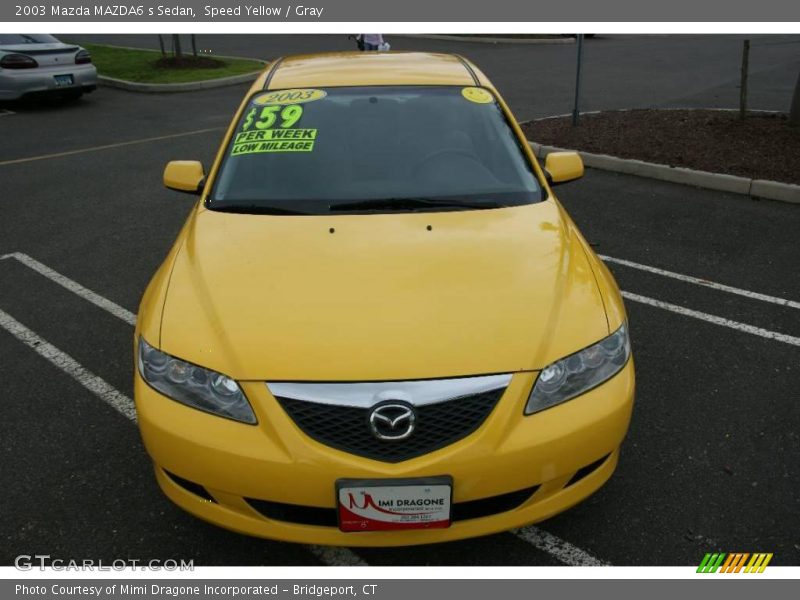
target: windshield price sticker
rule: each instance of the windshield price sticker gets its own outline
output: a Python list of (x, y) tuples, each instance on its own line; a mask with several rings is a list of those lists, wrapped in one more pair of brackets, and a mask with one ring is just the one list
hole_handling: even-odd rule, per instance
[(448, 528), (450, 524), (451, 500), (451, 484), (430, 484), (426, 485), (343, 485), (338, 489), (339, 523), (341, 531), (365, 531)]
[(274, 104), (281, 105), (295, 105), (315, 101), (325, 98), (327, 94), (324, 90), (314, 89), (290, 89), (271, 92), (256, 97), (253, 101), (254, 104), (263, 105), (270, 105)]
[(317, 129), (273, 129), (261, 131), (244, 131), (237, 134), (231, 152), (231, 156), (268, 152), (312, 152), (317, 135)]
[(254, 106), (250, 108), (243, 123), (241, 131), (236, 134), (230, 152), (231, 157), (247, 154), (274, 152), (309, 152), (313, 151), (318, 129), (312, 129), (294, 128), (301, 118), (304, 111), (303, 107), (296, 104), (281, 105), (274, 104), (261, 107)]
[[(303, 114), (303, 107), (295, 105), (286, 106), (282, 108), (279, 104), (262, 107), (260, 113), (257, 107), (253, 107), (249, 110), (242, 128), (244, 132), (254, 127), (261, 130), (272, 128), (277, 123), (279, 127), (284, 129), (292, 127), (299, 121)], [(280, 119), (280, 123), (276, 122)]]

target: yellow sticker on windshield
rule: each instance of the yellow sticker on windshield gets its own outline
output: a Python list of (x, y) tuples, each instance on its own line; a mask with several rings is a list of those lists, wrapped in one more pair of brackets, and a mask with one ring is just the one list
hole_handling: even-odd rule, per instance
[(260, 131), (256, 130), (248, 131), (243, 131), (237, 134), (233, 141), (230, 156), (270, 152), (312, 152), (317, 138), (317, 129), (268, 129)]
[(243, 132), (249, 130), (253, 127), (259, 130), (269, 129), (275, 126), (282, 128), (291, 128), (299, 121), (303, 114), (303, 107), (294, 105), (284, 106), (282, 109), (280, 105), (269, 105), (264, 107), (259, 111), (256, 107), (252, 107), (245, 117), (242, 127)]
[(291, 104), (287, 105), (271, 104), (260, 107), (252, 106), (244, 118), (241, 129), (235, 136), (232, 142), (230, 150), (230, 156), (270, 152), (309, 152), (313, 151), (318, 132), (317, 128), (302, 128), (296, 127), (303, 115), (304, 110), (303, 106)]
[(492, 103), (494, 99), (491, 93), (482, 88), (474, 87), (464, 87), (461, 92), (463, 97), (468, 100), (475, 103), (484, 104)]
[(253, 103), (259, 105), (281, 105), (300, 104), (315, 101), (325, 98), (327, 94), (324, 90), (314, 89), (291, 89), (269, 92), (258, 96), (253, 99)]

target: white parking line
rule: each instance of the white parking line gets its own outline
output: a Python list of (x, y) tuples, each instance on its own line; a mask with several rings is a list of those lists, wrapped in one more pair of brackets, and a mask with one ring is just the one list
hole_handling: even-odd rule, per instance
[[(130, 398), (84, 367), (69, 355), (48, 342), (0, 309), (0, 326), (62, 371), (132, 422), (136, 423), (137, 417), (134, 403)], [(312, 546), (308, 545), (307, 549), (325, 564), (331, 566), (369, 566), (348, 548)]]
[(692, 276), (678, 273), (626, 260), (602, 255), (598, 255), (602, 260), (608, 263), (613, 263), (663, 276), (717, 290), (735, 294), (752, 299), (771, 303), (796, 309), (800, 309), (800, 302), (751, 291), (710, 281)]
[(367, 562), (363, 561), (359, 556), (347, 548), (343, 547), (306, 545), (305, 547), (325, 565), (348, 566), (369, 566)]
[(23, 253), (13, 253), (0, 256), (0, 260), (12, 258), (86, 300), (131, 325), (136, 326), (136, 316), (131, 312), (110, 300), (92, 291), (71, 279), (57, 272)]
[(5, 116), (16, 114), (15, 112), (7, 109), (0, 109), (0, 117)]
[(157, 141), (172, 139), (222, 130), (226, 128), (221, 126), (190, 131), (179, 133), (127, 141), (61, 152), (8, 160), (4, 161), (0, 161), (0, 166), (24, 163), (67, 156), (123, 147)]
[[(622, 296), (627, 299), (645, 304), (688, 317), (694, 318), (772, 340), (800, 347), (800, 338), (728, 319), (622, 290)], [(0, 260), (12, 258), (18, 261), (120, 319), (131, 325), (135, 325), (136, 317), (133, 313), (41, 263), (23, 253), (16, 252), (0, 256)], [(790, 307), (798, 303), (788, 300), (732, 288), (750, 294), (753, 298), (761, 300), (760, 296), (780, 301), (775, 303)], [(675, 273), (676, 276), (689, 277)], [(623, 259), (611, 259), (618, 262)], [(605, 260), (611, 257), (600, 257)], [(650, 269), (655, 268), (639, 265)]]
[(747, 324), (687, 308), (630, 292), (621, 291), (624, 298), (672, 312), (685, 316), (694, 318), (768, 339), (800, 347), (800, 338), (768, 330)]
[[(0, 310), (0, 325), (77, 380), (103, 400), (110, 404), (135, 423), (136, 415), (133, 401), (98, 377), (92, 374), (73, 359), (47, 342)], [(125, 309), (22, 253), (11, 253), (0, 256), (0, 260), (14, 258), (71, 291), (131, 325), (135, 324), (135, 316)], [(584, 551), (553, 535), (534, 527), (525, 527), (515, 532), (517, 536), (539, 549), (549, 553), (567, 565), (601, 565), (605, 564)], [(325, 564), (332, 566), (369, 566), (366, 562), (348, 548), (307, 545), (307, 549)]]
[(611, 563), (602, 561), (581, 549), (553, 535), (533, 526), (529, 526), (511, 531), (515, 535), (538, 549), (550, 554), (566, 565), (575, 566), (607, 566)]
[(136, 412), (132, 400), (117, 390), (105, 381), (81, 365), (70, 356), (57, 348), (17, 321), (4, 311), (0, 310), (0, 326), (39, 354), (120, 413), (132, 421), (136, 422)]

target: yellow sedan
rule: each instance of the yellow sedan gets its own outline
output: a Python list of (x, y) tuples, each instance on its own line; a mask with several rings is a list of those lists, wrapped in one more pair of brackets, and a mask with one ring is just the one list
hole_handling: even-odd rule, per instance
[(200, 196), (174, 246), (143, 295), (135, 337), (135, 397), (141, 433), (160, 487), (171, 500), (199, 518), (242, 533), (294, 542), (355, 546), (395, 546), (449, 541), (506, 530), (546, 519), (585, 499), (612, 476), (630, 420), (634, 394), (634, 370), (624, 306), (615, 282), (554, 196), (551, 187), (582, 176), (583, 164), (575, 153), (552, 153), (541, 168), (501, 95), (477, 67), (459, 56), (417, 53), (339, 53), (286, 58), (273, 62), (252, 86), (239, 106), (208, 174), (197, 161), (171, 161), (163, 172), (166, 187)]

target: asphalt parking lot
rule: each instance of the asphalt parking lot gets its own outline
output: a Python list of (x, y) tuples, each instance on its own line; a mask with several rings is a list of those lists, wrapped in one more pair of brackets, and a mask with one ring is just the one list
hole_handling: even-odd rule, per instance
[(608, 563), (618, 565), (697, 565), (706, 552), (772, 552), (774, 565), (800, 565), (800, 268), (800, 207), (592, 170), (581, 180), (557, 189), (560, 198), (597, 252), (606, 258), (626, 295), (637, 370), (637, 404), (616, 475), (582, 505), (537, 526), (471, 541), (400, 549), (333, 549), (286, 544), (236, 535), (197, 520), (172, 505), (158, 490), (135, 425), (107, 401), (123, 402), (132, 397), (132, 327), (130, 322), (147, 282), (164, 257), (192, 205), (193, 198), (164, 190), (160, 182), (163, 165), (173, 158), (198, 158), (209, 164), (244, 86), (179, 95), (139, 95), (105, 89), (75, 104), (16, 107), (0, 119), (4, 142), (0, 147), (0, 378), (6, 391), (0, 429), (0, 515), (0, 564), (11, 565), (18, 554), (45, 554), (64, 559), (193, 559), (196, 565), (303, 565), (307, 564), (434, 565), (547, 565)]

